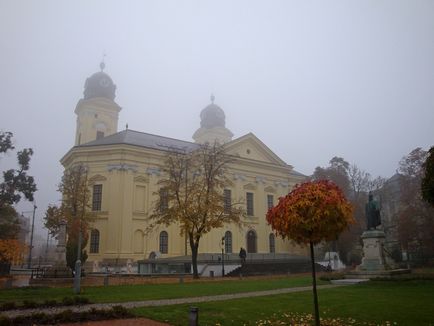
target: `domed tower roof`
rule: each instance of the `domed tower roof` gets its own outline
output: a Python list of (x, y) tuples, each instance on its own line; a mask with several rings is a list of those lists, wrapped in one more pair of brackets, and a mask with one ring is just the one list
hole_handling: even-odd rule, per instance
[(231, 131), (225, 127), (225, 114), (223, 110), (218, 106), (214, 102), (215, 98), (214, 95), (211, 95), (211, 103), (202, 110), (200, 114), (201, 121), (200, 124), (200, 128), (193, 134), (193, 138), (196, 143), (202, 143), (200, 144), (217, 142), (221, 144), (226, 143), (232, 140), (233, 135)]
[(214, 103), (215, 98), (214, 95), (211, 95), (211, 104), (210, 104), (202, 110), (200, 114), (201, 122), (200, 124), (202, 128), (210, 129), (216, 127), (225, 127), (225, 114), (223, 110), (218, 106)]
[(84, 99), (89, 99), (99, 97), (107, 98), (113, 101), (115, 97), (116, 86), (110, 76), (103, 71), (105, 67), (104, 61), (100, 63), (101, 71), (94, 74), (88, 78), (86, 80), (84, 88)]

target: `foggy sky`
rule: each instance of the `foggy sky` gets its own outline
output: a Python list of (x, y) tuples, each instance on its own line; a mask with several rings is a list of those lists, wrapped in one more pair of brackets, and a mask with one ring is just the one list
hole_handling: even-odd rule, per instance
[[(376, 176), (390, 177), (395, 173), (399, 159), (418, 146), (427, 149), (434, 144), (434, 1), (345, 1), (76, 1), (30, 1), (0, 0), (0, 130), (14, 132), (16, 148), (32, 147), (35, 153), (31, 163), (31, 174), (35, 176), (39, 191), (36, 195), (37, 219), (40, 225), (48, 203), (56, 203), (60, 197), (56, 190), (63, 170), (58, 160), (73, 146), (76, 125), (75, 106), (82, 96), (85, 79), (99, 70), (98, 66), (105, 51), (106, 70), (117, 86), (116, 102), (122, 107), (118, 130), (123, 130), (127, 122), (130, 129), (188, 140), (199, 126), (199, 112), (210, 103), (209, 96), (214, 92), (217, 104), (226, 112), (226, 126), (238, 137), (251, 131), (285, 161), (303, 174), (311, 174), (316, 166), (325, 166), (333, 156), (340, 156)], [(1, 171), (15, 163), (13, 154), (0, 159)], [(18, 207), (20, 212), (31, 210), (32, 204), (24, 201)]]

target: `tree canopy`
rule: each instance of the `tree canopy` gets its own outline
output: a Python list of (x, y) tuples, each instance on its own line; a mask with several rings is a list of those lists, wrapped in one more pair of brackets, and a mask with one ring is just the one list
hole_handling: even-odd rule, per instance
[[(33, 195), (37, 189), (33, 177), (28, 175), (28, 171), (30, 167), (30, 162), (33, 151), (30, 147), (17, 152), (17, 157), (18, 169), (8, 169), (2, 173), (3, 177), (0, 186), (0, 261), (4, 261), (8, 262), (17, 257), (17, 254), (24, 250), (24, 245), (17, 240), (18, 233), (20, 229), (20, 225), (17, 217), (17, 213), (13, 205), (19, 202), (23, 197), (30, 201), (34, 200)], [(6, 153), (15, 149), (12, 139), (14, 135), (10, 132), (0, 132), (0, 154)]]
[(430, 204), (434, 207), (434, 146), (429, 149), (428, 155), (425, 162), (423, 166), (424, 170), (424, 174), (422, 178), (421, 189), (422, 193), (422, 197), (426, 202)]
[[(20, 200), (23, 195), (28, 201), (33, 201), (33, 194), (37, 189), (33, 177), (28, 175), (27, 173), (30, 167), (30, 161), (33, 151), (30, 147), (17, 152), (18, 169), (10, 169), (3, 172), (3, 182), (0, 183), (0, 210), (7, 205), (12, 205), (20, 201)], [(13, 133), (9, 132), (0, 132), (0, 153), (5, 153), (11, 150), (15, 149), (12, 142)]]
[(234, 223), (241, 226), (241, 217), (244, 211), (234, 202), (230, 202), (230, 209), (225, 204), (223, 196), (223, 190), (232, 184), (226, 172), (231, 159), (225, 152), (223, 147), (217, 144), (205, 144), (192, 151), (188, 152), (173, 150), (167, 152), (163, 169), (163, 176), (159, 182), (161, 189), (157, 194), (158, 198), (149, 219), (151, 223), (148, 230), (152, 230), (156, 225), (170, 225), (176, 222), (180, 227), (181, 235), (186, 235), (191, 249), (193, 272), (194, 277), (198, 278), (197, 257), (200, 239), (207, 233), (216, 228), (222, 227), (227, 223)]
[(309, 181), (296, 186), (288, 195), (280, 198), (278, 204), (269, 210), (266, 217), (268, 222), (280, 237), (291, 239), (299, 244), (307, 244), (311, 243), (316, 244), (322, 241), (328, 241), (333, 240), (353, 222), (352, 207), (345, 197), (343, 193), (336, 184), (328, 180), (321, 180), (317, 181)]
[(50, 205), (47, 209), (44, 219), (44, 225), (50, 232), (53, 236), (57, 235), (60, 229), (60, 223), (65, 222), (67, 226), (67, 237), (66, 252), (68, 267), (74, 268), (75, 259), (77, 258), (77, 247), (80, 230), (82, 234), (81, 257), (82, 262), (85, 262), (87, 255), (83, 249), (87, 243), (88, 237), (87, 231), (94, 217), (90, 205), (91, 195), (87, 169), (84, 165), (79, 164), (65, 171), (60, 184), (58, 190), (62, 195), (62, 201), (60, 206)]
[(401, 173), (400, 182), (400, 202), (398, 214), (398, 237), (403, 248), (410, 253), (413, 259), (422, 262), (429, 258), (434, 257), (434, 239), (432, 235), (434, 234), (434, 208), (429, 203), (422, 200), (423, 192), (423, 180), (428, 163), (428, 152), (420, 148), (416, 148), (400, 160), (399, 165), (399, 172)]

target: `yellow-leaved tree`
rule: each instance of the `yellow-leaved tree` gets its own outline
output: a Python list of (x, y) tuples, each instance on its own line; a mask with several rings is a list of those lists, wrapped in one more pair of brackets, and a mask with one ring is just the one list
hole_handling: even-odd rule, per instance
[(234, 223), (241, 226), (241, 219), (244, 211), (237, 202), (230, 203), (230, 207), (224, 202), (223, 190), (232, 184), (226, 172), (231, 159), (225, 152), (223, 147), (215, 143), (214, 145), (204, 144), (191, 151), (169, 150), (165, 159), (162, 178), (159, 182), (160, 190), (157, 194), (158, 199), (149, 218), (150, 224), (148, 228), (148, 233), (159, 225), (170, 225), (175, 223), (179, 225), (181, 236), (186, 235), (190, 246), (192, 257), (193, 277), (198, 279), (197, 259), (200, 240), (205, 234), (216, 228), (220, 228), (227, 223)]

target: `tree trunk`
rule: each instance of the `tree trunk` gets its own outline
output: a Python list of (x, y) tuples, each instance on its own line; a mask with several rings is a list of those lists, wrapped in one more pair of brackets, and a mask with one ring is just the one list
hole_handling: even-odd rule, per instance
[(189, 236), (190, 240), (190, 245), (192, 257), (193, 276), (194, 279), (198, 279), (199, 277), (197, 265), (197, 259), (199, 243), (199, 239), (195, 242), (191, 235)]
[(193, 277), (194, 279), (198, 279), (199, 277), (197, 265), (197, 260), (198, 250), (197, 246), (194, 245), (192, 249), (191, 247), (192, 253), (192, 261), (193, 273)]
[(316, 326), (320, 326), (320, 319), (319, 314), (318, 299), (317, 295), (316, 278), (315, 265), (314, 250), (314, 246), (311, 240), (310, 245), (310, 251), (312, 268), (312, 272), (313, 290), (314, 301), (315, 317), (315, 324)]

